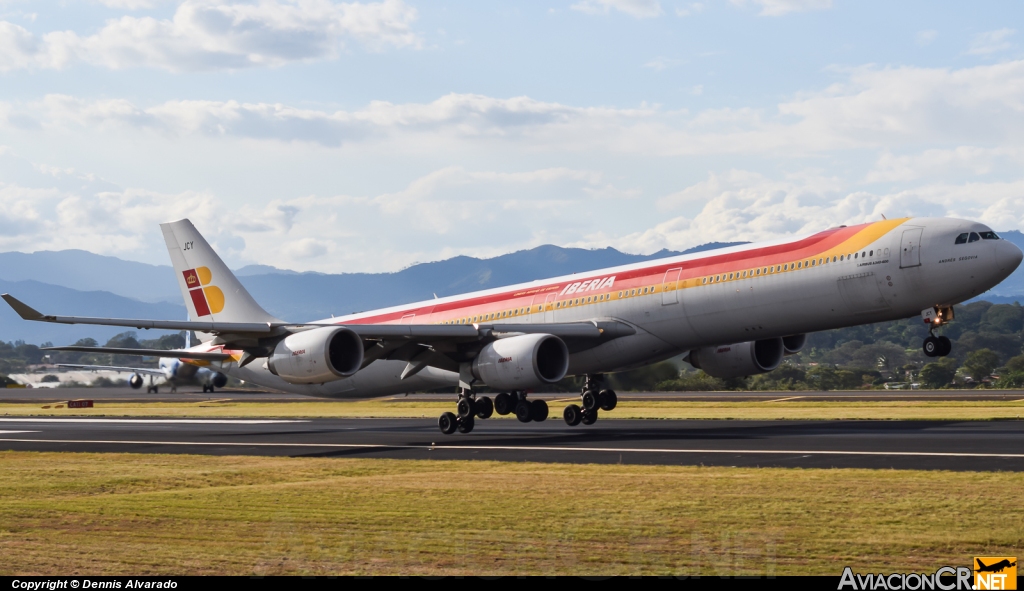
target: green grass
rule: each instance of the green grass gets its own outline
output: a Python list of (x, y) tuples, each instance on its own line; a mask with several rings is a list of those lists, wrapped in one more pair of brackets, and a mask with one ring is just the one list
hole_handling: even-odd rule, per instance
[(303, 458), (0, 452), (0, 574), (41, 575), (161, 574), (308, 575), (337, 574), (660, 574), (718, 576), (812, 573), (838, 575), (846, 564), (858, 572), (931, 571), (942, 565), (967, 565), (974, 555), (1021, 555), (1024, 521), (1018, 506), (1024, 474), (870, 470), (767, 469)]
[[(786, 401), (701, 402), (667, 401), (622, 401), (614, 411), (601, 415), (612, 418), (665, 419), (738, 419), (761, 420), (794, 419), (820, 420), (837, 419), (885, 419), (972, 420), (1017, 419), (1024, 411), (1024, 400), (992, 401), (849, 401), (814, 402), (792, 400)], [(454, 410), (454, 402), (443, 402), (387, 399), (356, 401), (242, 402), (99, 402), (93, 409), (69, 409), (34, 403), (0, 403), (0, 416), (115, 416), (194, 417), (389, 417), (436, 418), (441, 412)], [(559, 420), (563, 406), (578, 399), (564, 398), (551, 403), (551, 417)]]

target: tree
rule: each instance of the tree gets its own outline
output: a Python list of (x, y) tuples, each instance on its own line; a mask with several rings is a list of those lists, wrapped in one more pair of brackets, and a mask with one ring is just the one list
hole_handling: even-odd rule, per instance
[(973, 378), (975, 382), (981, 382), (983, 379), (988, 378), (999, 365), (1000, 359), (998, 355), (988, 348), (974, 351), (969, 354), (964, 364), (965, 371)]
[(948, 357), (942, 361), (930, 363), (924, 366), (919, 375), (920, 382), (931, 388), (940, 388), (948, 386), (952, 381), (956, 374), (956, 368), (955, 363), (944, 363)]

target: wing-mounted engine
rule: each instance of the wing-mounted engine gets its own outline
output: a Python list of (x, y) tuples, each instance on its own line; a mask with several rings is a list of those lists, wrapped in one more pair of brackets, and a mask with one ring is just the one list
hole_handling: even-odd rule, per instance
[(137, 373), (135, 373), (129, 378), (128, 382), (129, 386), (133, 389), (139, 389), (143, 385), (144, 381), (143, 377)]
[(363, 361), (364, 351), (362, 338), (350, 329), (339, 327), (313, 329), (293, 334), (281, 340), (276, 346), (268, 359), (267, 366), (270, 372), (293, 384), (319, 384), (344, 378), (352, 375), (358, 371)]
[(786, 349), (782, 338), (774, 338), (723, 346), (698, 349), (690, 352), (688, 360), (691, 365), (716, 378), (735, 378), (769, 372), (777, 368), (783, 359)]
[(220, 372), (215, 372), (210, 380), (210, 384), (217, 388), (222, 388), (226, 385), (228, 381), (228, 377), (224, 374)]
[(548, 334), (527, 334), (497, 340), (483, 347), (471, 364), (473, 376), (493, 388), (501, 390), (523, 390), (560, 381), (567, 373), (569, 362), (569, 354), (565, 343), (558, 337)]
[(785, 351), (785, 355), (790, 355), (798, 353), (804, 348), (807, 338), (805, 334), (798, 334), (785, 337), (782, 338), (783, 344)]

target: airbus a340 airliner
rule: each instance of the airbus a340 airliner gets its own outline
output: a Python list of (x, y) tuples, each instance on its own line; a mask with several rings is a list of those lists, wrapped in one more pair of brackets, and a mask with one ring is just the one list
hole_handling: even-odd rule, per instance
[[(259, 385), (314, 396), (356, 399), (459, 385), (456, 413), (442, 413), (438, 424), (443, 433), (471, 432), (477, 419), (513, 412), (523, 422), (546, 420), (549, 411), (545, 401), (527, 398), (527, 392), (571, 375), (585, 376), (580, 403), (567, 405), (562, 416), (569, 425), (592, 424), (602, 412), (616, 407), (616, 394), (606, 387), (604, 375), (680, 356), (712, 376), (725, 378), (769, 372), (778, 367), (784, 356), (801, 350), (806, 333), (920, 315), (932, 332), (922, 343), (926, 356), (949, 355), (950, 339), (935, 335), (935, 329), (953, 319), (952, 306), (994, 287), (1018, 267), (1024, 254), (984, 225), (965, 220), (941, 218), (905, 218), (830, 229), (808, 236), (680, 256), (305, 323), (278, 320), (259, 306), (187, 219), (160, 225), (191, 320), (187, 321), (69, 317), (43, 314), (5, 293), (3, 297), (25, 320), (196, 331), (203, 344), (178, 351), (61, 347), (54, 350), (129, 353), (175, 358)], [(483, 384), (501, 392), (492, 400), (473, 391)]]

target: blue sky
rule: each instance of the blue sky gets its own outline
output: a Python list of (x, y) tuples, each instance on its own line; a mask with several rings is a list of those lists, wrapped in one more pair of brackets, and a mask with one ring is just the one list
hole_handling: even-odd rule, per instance
[(79, 248), (152, 263), (167, 262), (155, 223), (189, 216), (234, 266), (253, 262), (324, 272), (385, 271), (460, 254), (490, 256), (547, 243), (642, 252), (683, 248), (714, 240), (759, 240), (900, 215), (956, 215), (985, 221), (1000, 229), (1024, 229), (1024, 44), (1016, 26), (1024, 10), (1015, 2), (942, 3), (823, 0), (476, 2), (193, 1), (121, 0), (42, 2), (0, 0), (0, 250)]

